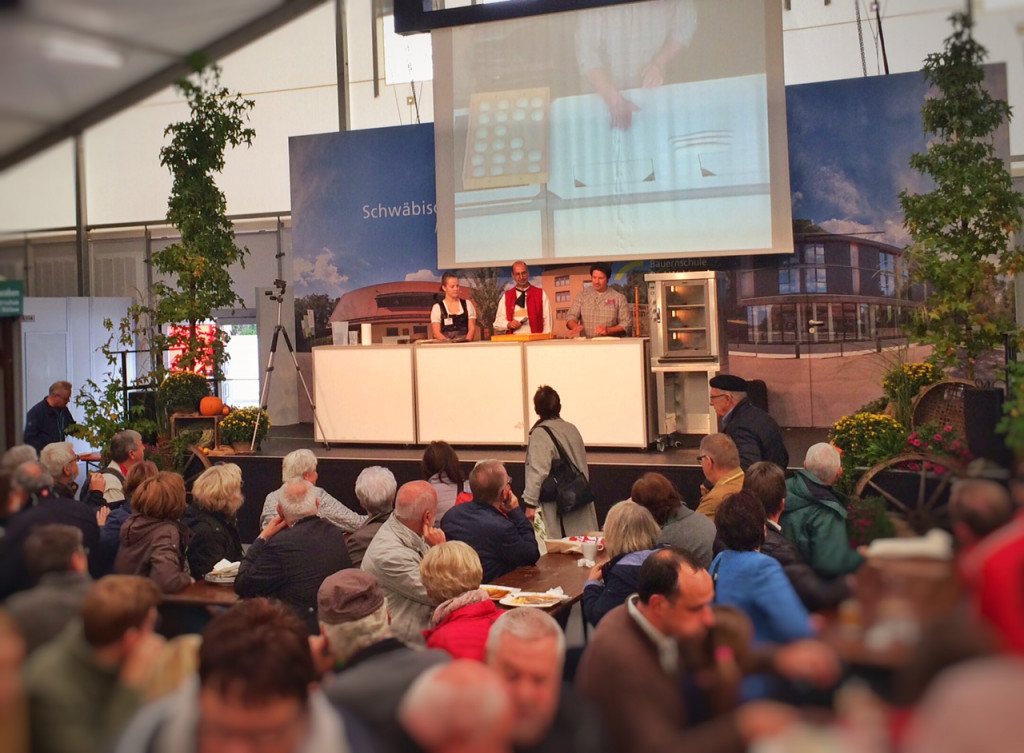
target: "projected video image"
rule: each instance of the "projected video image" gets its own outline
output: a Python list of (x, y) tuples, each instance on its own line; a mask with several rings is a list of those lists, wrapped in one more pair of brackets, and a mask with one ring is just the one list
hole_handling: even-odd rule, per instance
[(536, 262), (639, 256), (649, 258), (694, 254), (779, 252), (778, 228), (773, 228), (773, 214), (789, 222), (788, 182), (786, 178), (784, 112), (780, 130), (782, 165), (773, 194), (768, 62), (764, 0), (733, 0), (727, 4), (698, 0), (656, 0), (472, 26), (435, 33), (435, 70), (439, 79), (451, 70), (451, 90), (440, 89), (436, 109), (440, 261), (442, 265), (499, 264), (523, 257)]

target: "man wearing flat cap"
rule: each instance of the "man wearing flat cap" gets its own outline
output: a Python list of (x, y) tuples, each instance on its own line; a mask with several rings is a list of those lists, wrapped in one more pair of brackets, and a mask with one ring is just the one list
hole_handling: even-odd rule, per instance
[(415, 678), (428, 668), (450, 660), (445, 651), (412, 649), (393, 635), (384, 594), (375, 576), (359, 569), (344, 569), (326, 578), (318, 590), (317, 598), (320, 626), (336, 662), (334, 677), (326, 682), (325, 693), (332, 703), (351, 712), (370, 729), (378, 743), (377, 749), (383, 751), (413, 751), (417, 749), (395, 721), (397, 708), (404, 694)]
[(744, 471), (755, 462), (764, 461), (773, 462), (784, 470), (788, 467), (789, 458), (778, 424), (769, 414), (752, 404), (747, 397), (747, 382), (741, 377), (729, 374), (718, 374), (710, 380), (710, 402), (716, 413), (722, 420), (722, 431), (732, 439), (738, 449), (740, 457), (740, 466)]

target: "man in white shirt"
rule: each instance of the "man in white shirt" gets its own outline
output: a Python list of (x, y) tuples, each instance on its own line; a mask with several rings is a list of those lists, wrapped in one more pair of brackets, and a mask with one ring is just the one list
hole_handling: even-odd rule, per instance
[(531, 285), (529, 281), (530, 275), (528, 266), (523, 261), (516, 261), (512, 267), (512, 275), (515, 283), (514, 287), (504, 292), (498, 302), (494, 323), (494, 330), (522, 334), (551, 333), (553, 321), (548, 296), (541, 288)]

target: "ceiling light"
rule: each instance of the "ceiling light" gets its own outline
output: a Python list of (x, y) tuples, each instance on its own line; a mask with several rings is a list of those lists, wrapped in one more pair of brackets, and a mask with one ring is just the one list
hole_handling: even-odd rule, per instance
[(120, 52), (109, 45), (94, 40), (55, 35), (46, 37), (43, 41), (43, 51), (46, 57), (54, 61), (112, 69), (121, 68), (124, 64), (124, 57)]

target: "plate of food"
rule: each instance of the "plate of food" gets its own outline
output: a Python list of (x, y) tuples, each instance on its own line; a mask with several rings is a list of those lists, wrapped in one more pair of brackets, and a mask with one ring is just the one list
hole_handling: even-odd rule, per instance
[(491, 600), (500, 601), (507, 596), (520, 593), (521, 589), (514, 587), (485, 584), (480, 586), (481, 589), (487, 592)]
[(499, 603), (505, 606), (514, 607), (534, 607), (545, 608), (554, 606), (562, 602), (564, 597), (560, 595), (545, 593), (520, 591), (514, 594), (510, 594), (500, 599)]

